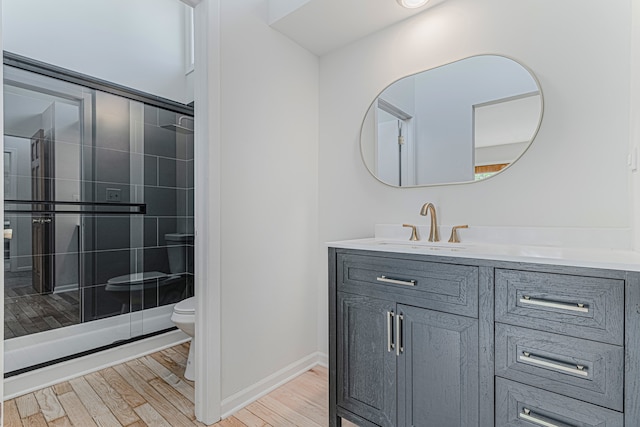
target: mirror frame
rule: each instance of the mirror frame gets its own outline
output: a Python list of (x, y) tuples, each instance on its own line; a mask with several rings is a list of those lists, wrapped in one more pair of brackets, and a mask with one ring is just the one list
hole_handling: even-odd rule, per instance
[[(406, 75), (397, 79), (390, 83), (381, 90), (376, 95), (366, 111), (361, 123), (359, 136), (360, 156), (363, 164), (368, 173), (372, 176), (379, 182), (391, 188), (404, 189), (422, 188), (449, 185), (459, 185), (479, 183), (491, 179), (512, 167), (512, 165), (518, 162), (530, 148), (538, 134), (544, 117), (544, 96), (542, 86), (538, 78), (532, 69), (513, 57), (504, 54), (484, 53), (469, 56), (462, 58), (437, 66)], [(516, 63), (528, 72), (536, 84), (540, 95), (540, 114), (536, 128), (527, 146), (511, 163), (492, 175), (483, 179), (470, 181), (448, 182), (428, 184), (421, 184), (409, 186), (401, 186), (390, 184), (382, 180), (375, 175), (365, 160), (363, 149), (362, 136), (367, 116), (371, 110), (375, 105), (381, 94), (394, 84), (401, 80), (432, 70), (444, 67), (464, 60), (484, 56), (495, 56), (508, 59)]]

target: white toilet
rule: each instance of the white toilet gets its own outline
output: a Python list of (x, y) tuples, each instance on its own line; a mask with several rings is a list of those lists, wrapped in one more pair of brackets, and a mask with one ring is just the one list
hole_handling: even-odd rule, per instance
[(178, 328), (188, 335), (192, 337), (184, 377), (189, 380), (193, 381), (195, 378), (195, 367), (193, 363), (195, 343), (195, 297), (191, 297), (177, 303), (174, 307), (173, 312), (170, 320), (175, 323)]

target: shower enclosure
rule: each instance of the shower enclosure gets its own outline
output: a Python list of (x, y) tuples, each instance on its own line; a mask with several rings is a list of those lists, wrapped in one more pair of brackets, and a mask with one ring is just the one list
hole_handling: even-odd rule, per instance
[(5, 53), (4, 64), (4, 175), (5, 372), (11, 375), (81, 354), (164, 331), (174, 326), (170, 320), (173, 304), (193, 294), (193, 111), (190, 107)]

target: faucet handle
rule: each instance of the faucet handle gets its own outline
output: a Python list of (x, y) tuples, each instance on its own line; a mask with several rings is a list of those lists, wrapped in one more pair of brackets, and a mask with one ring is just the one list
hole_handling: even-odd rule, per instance
[(450, 243), (460, 243), (457, 232), (458, 229), (467, 228), (468, 228), (468, 225), (460, 225), (452, 227), (451, 235), (448, 241)]
[(415, 225), (409, 224), (403, 224), (403, 227), (408, 227), (412, 228), (411, 237), (410, 236), (410, 241), (419, 241), (419, 238), (417, 232), (417, 228)]

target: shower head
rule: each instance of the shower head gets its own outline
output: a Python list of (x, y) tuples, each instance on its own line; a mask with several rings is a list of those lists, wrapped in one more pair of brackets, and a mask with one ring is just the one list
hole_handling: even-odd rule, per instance
[(192, 135), (195, 131), (186, 127), (182, 125), (182, 121), (185, 119), (192, 120), (193, 122), (193, 118), (189, 116), (180, 116), (177, 124), (173, 124), (161, 125), (162, 128), (175, 131), (176, 132), (181, 134), (185, 134)]

